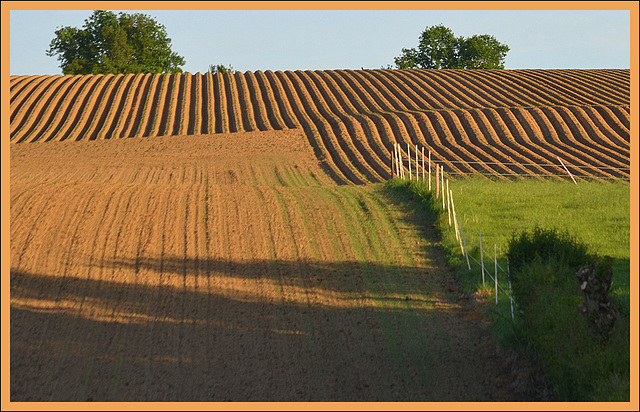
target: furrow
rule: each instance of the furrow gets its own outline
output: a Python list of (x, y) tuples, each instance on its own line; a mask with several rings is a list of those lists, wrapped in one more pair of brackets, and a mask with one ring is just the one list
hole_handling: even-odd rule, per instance
[(106, 76), (102, 75), (87, 75), (88, 81), (83, 83), (77, 95), (73, 96), (72, 103), (63, 117), (64, 123), (61, 123), (59, 128), (52, 133), (49, 139), (55, 138), (56, 141), (62, 141), (72, 137), (75, 129), (85, 113), (89, 108), (89, 103), (92, 99), (95, 100), (96, 88), (102, 89), (102, 83), (108, 81)]
[(260, 112), (265, 113), (268, 121), (269, 129), (280, 130), (293, 127), (287, 125), (283, 119), (283, 116), (280, 112), (277, 100), (275, 96), (275, 92), (272, 87), (265, 73), (261, 71), (257, 71), (254, 73), (249, 72), (254, 85), (255, 90), (260, 90), (260, 94), (256, 94), (255, 98), (260, 108)]
[(92, 98), (88, 103), (83, 117), (76, 130), (75, 134), (69, 137), (78, 140), (86, 139), (89, 140), (94, 140), (92, 133), (98, 125), (104, 123), (104, 118), (110, 109), (114, 93), (123, 80), (123, 75), (107, 75), (105, 81), (101, 84), (102, 86), (97, 93), (93, 93)]
[(279, 113), (281, 114), (287, 128), (293, 129), (301, 127), (300, 119), (297, 117), (292, 108), (292, 102), (287, 94), (287, 89), (285, 89), (279, 77), (274, 72), (267, 70), (264, 74), (270, 85), (274, 93), (274, 99), (277, 104)]
[[(128, 91), (125, 95), (121, 110), (112, 122), (112, 127), (107, 133), (106, 138), (111, 139), (111, 138), (118, 139), (123, 137), (127, 137), (129, 132), (134, 125), (133, 124), (137, 108), (140, 101), (140, 93), (144, 89), (150, 75), (140, 74), (134, 74), (128, 87)], [(125, 128), (127, 129), (125, 133)]]
[(43, 101), (48, 94), (52, 93), (56, 88), (51, 86), (57, 84), (59, 79), (65, 79), (59, 75), (54, 76), (42, 76), (42, 81), (34, 82), (33, 86), (26, 95), (24, 99), (11, 106), (12, 115), (10, 117), (10, 134), (13, 135), (17, 133), (21, 130), (31, 117), (37, 115), (35, 112), (37, 107), (43, 104)]
[(238, 92), (236, 84), (235, 77), (232, 73), (221, 74), (224, 81), (226, 101), (227, 105), (227, 110), (229, 121), (229, 132), (239, 132), (243, 131), (242, 124), (242, 115), (241, 108), (238, 96)]
[(64, 81), (59, 82), (60, 86), (56, 93), (52, 95), (44, 106), (38, 110), (38, 117), (32, 123), (31, 127), (19, 137), (19, 133), (12, 134), (11, 140), (19, 143), (28, 141), (32, 142), (40, 140), (55, 123), (63, 103), (80, 78), (78, 77), (67, 77), (68, 82)]
[(270, 117), (274, 117), (274, 114), (268, 115), (266, 110), (265, 103), (269, 98), (265, 98), (266, 90), (262, 89), (256, 78), (256, 75), (252, 72), (246, 72), (243, 77), (243, 83), (248, 97), (246, 100), (250, 103), (250, 107), (252, 107), (253, 111), (250, 115), (255, 123), (256, 130), (264, 131), (269, 130), (273, 130)]
[(132, 111), (132, 118), (124, 130), (122, 137), (130, 138), (146, 136), (145, 132), (151, 116), (149, 112), (153, 109), (153, 103), (158, 97), (160, 90), (158, 83), (163, 78), (157, 74), (145, 74), (142, 89), (137, 89), (137, 93), (134, 97), (134, 103)]

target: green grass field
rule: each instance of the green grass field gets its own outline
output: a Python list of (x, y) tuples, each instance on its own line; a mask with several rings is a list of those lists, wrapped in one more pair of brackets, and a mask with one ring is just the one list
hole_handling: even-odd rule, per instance
[[(491, 303), (494, 298), (494, 282), (487, 277), (483, 286), (479, 249), (480, 237), (485, 252), (484, 263), (488, 272), (494, 273), (494, 244), (499, 266), (508, 270), (506, 258), (509, 242), (515, 235), (536, 228), (552, 229), (568, 234), (587, 247), (590, 254), (613, 257), (613, 279), (610, 297), (619, 310), (614, 336), (608, 344), (602, 346), (592, 342), (580, 316), (572, 309), (582, 300), (577, 279), (574, 291), (552, 291), (539, 302), (545, 301), (547, 306), (536, 307), (539, 312), (527, 319), (537, 328), (533, 339), (536, 355), (542, 360), (551, 378), (551, 384), (564, 400), (629, 401), (629, 387), (630, 265), (630, 184), (623, 182), (610, 183), (584, 182), (580, 183), (536, 180), (494, 181), (478, 176), (448, 181), (454, 207), (442, 209), (442, 198), (435, 199), (435, 181), (430, 192), (427, 182), (392, 180), (387, 185), (387, 190), (406, 193), (408, 202), (418, 202), (440, 231), (448, 263), (454, 269), (467, 292), (485, 291)], [(528, 326), (530, 334), (534, 326), (524, 324), (516, 302), (515, 319), (512, 319), (507, 280), (503, 272), (499, 271), (499, 301), (492, 313), (497, 338), (505, 345), (522, 345), (527, 339), (524, 332)], [(463, 231), (467, 250), (470, 256), (471, 271), (455, 233), (452, 214), (453, 208)], [(574, 330), (567, 330), (576, 338), (568, 339), (562, 331), (577, 325)], [(574, 271), (564, 276), (574, 277)]]

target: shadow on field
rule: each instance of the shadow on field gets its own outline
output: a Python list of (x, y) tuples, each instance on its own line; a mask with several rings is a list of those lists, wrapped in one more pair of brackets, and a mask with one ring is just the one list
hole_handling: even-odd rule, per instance
[[(417, 269), (346, 263), (262, 261), (256, 262), (190, 261), (171, 259), (109, 262), (103, 269), (103, 278), (83, 278), (11, 271), (11, 401), (382, 401), (487, 400), (492, 394), (462, 392), (434, 383), (456, 380), (471, 386), (481, 377), (459, 375), (457, 369), (469, 366), (451, 355), (462, 342), (450, 342), (446, 325), (436, 312), (460, 307), (440, 300), (444, 293), (438, 285), (431, 285), (433, 296), (425, 296), (425, 273)], [(433, 362), (444, 362), (446, 370)]]
[[(442, 258), (438, 244), (427, 242), (420, 252), (435, 259), (430, 267), (354, 262), (198, 259), (166, 256), (156, 258), (114, 259), (83, 267), (80, 273), (31, 273), (12, 268), (10, 275), (11, 401), (444, 401), (470, 401), (517, 400), (509, 389), (508, 366), (495, 350), (491, 334), (463, 304), (452, 274), (441, 267)], [(407, 211), (406, 223), (424, 231), (427, 240), (436, 238), (432, 220), (410, 211), (416, 204), (388, 192), (389, 200)]]

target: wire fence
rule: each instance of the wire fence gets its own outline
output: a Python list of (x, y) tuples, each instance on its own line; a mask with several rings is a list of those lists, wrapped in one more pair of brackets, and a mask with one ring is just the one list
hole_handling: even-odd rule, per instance
[[(557, 156), (558, 163), (538, 163), (496, 162), (449, 160), (442, 160), (438, 163), (432, 159), (432, 153), (423, 147), (419, 150), (418, 146), (414, 145), (415, 158), (413, 157), (411, 144), (406, 144), (406, 152), (404, 145), (395, 142), (393, 159), (394, 165), (392, 172), (393, 177), (404, 177), (408, 175), (411, 179), (414, 175), (425, 177), (429, 172), (436, 173), (436, 164), (447, 165), (467, 165), (470, 171), (458, 170), (448, 170), (446, 173), (452, 176), (466, 176), (476, 174), (488, 177), (527, 178), (558, 178), (563, 179), (570, 177), (575, 183), (575, 178), (586, 179), (605, 179), (630, 181), (631, 167), (602, 166), (596, 165), (567, 163)], [(495, 170), (492, 166), (507, 169), (519, 169), (536, 168), (541, 169), (545, 172), (531, 170), (524, 172), (513, 171), (507, 172)], [(403, 171), (398, 165), (407, 169), (402, 176)], [(564, 173), (552, 173), (559, 170), (564, 170)]]

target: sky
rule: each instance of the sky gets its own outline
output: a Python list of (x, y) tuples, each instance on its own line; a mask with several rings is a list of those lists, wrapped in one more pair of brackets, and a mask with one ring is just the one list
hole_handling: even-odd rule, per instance
[[(221, 64), (239, 71), (278, 70), (379, 69), (394, 65), (394, 58), (402, 54), (402, 48), (417, 48), (420, 35), (427, 27), (442, 24), (451, 29), (455, 36), (471, 37), (475, 34), (489, 34), (511, 48), (505, 59), (505, 69), (577, 69), (630, 68), (630, 49), (631, 31), (629, 10), (150, 10), (113, 10), (114, 12), (141, 13), (148, 15), (164, 26), (171, 41), (171, 49), (185, 59), (184, 72), (205, 73), (211, 64)], [(65, 26), (80, 28), (92, 13), (91, 3), (79, 3), (87, 10), (10, 10), (10, 75), (53, 75), (62, 73), (57, 58), (45, 55), (57, 28)]]

